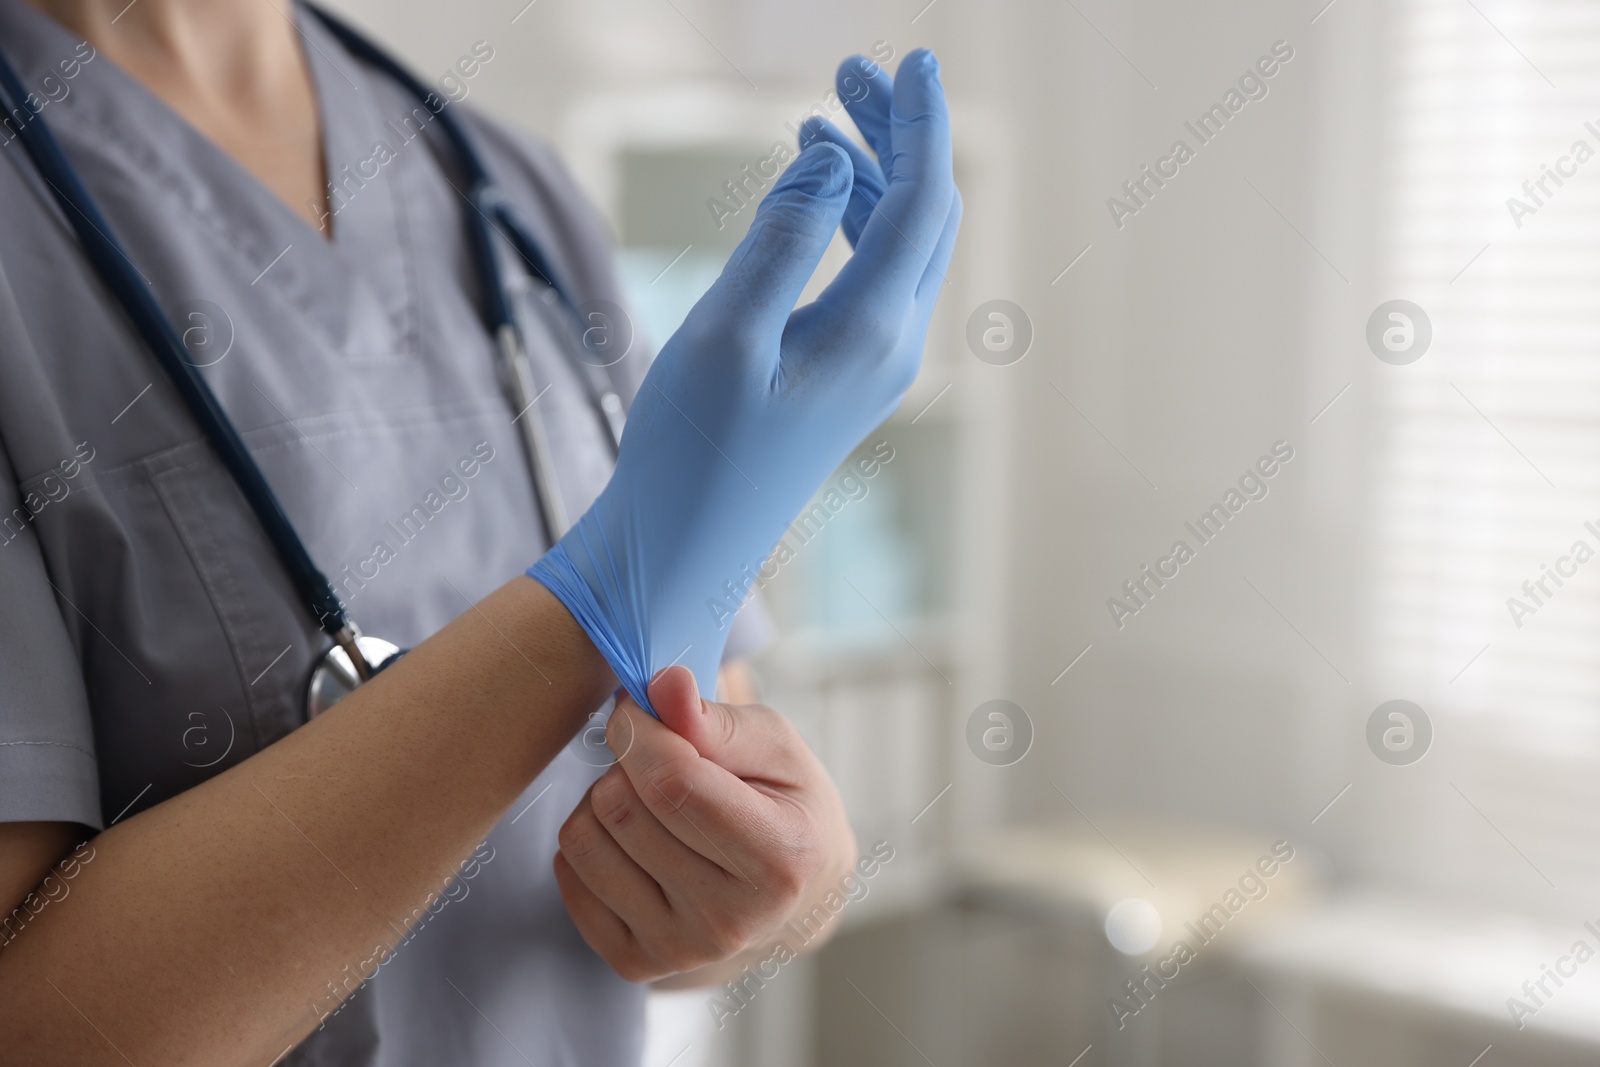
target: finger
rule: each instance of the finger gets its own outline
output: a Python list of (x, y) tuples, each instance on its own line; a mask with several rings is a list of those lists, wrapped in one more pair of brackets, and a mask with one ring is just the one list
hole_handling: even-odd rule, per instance
[(885, 175), (892, 173), (891, 129), (890, 114), (895, 80), (874, 61), (861, 55), (855, 55), (842, 62), (836, 73), (836, 89), (849, 115), (875, 154)]
[(700, 697), (691, 671), (679, 665), (660, 671), (649, 685), (649, 696), (661, 722), (691, 744), (699, 755), (746, 781), (756, 780), (775, 788), (800, 786), (811, 756), (788, 721), (775, 712), (760, 706), (742, 706), (704, 700)]
[(843, 219), (844, 232), (853, 248), (873, 210), (885, 191), (886, 182), (878, 163), (845, 134), (831, 123), (819, 118), (811, 118), (803, 124), (800, 143), (805, 146), (820, 140), (842, 147), (850, 157), (854, 171), (853, 186)]
[(747, 336), (777, 338), (839, 225), (853, 184), (849, 156), (837, 146), (819, 142), (804, 150), (762, 201), (748, 233), (736, 249), (716, 282), (690, 313), (691, 322), (703, 316), (713, 316), (721, 330), (731, 329)]
[[(594, 805), (594, 786), (578, 804), (558, 833), (558, 851), (593, 893), (634, 930), (657, 929), (670, 920), (670, 904), (660, 883), (636, 861), (613, 834), (605, 816)], [(618, 781), (631, 793), (625, 775), (613, 768), (599, 782)], [(617, 803), (608, 798), (605, 809), (627, 819), (629, 814)], [(633, 811), (643, 811), (643, 805), (634, 797)], [(657, 822), (654, 830), (669, 837)]]
[(954, 193), (948, 116), (936, 63), (931, 54), (919, 49), (909, 54), (895, 81), (891, 113), (892, 165), (887, 189), (864, 228), (853, 256), (817, 301), (837, 328), (849, 335), (870, 337), (902, 325), (894, 316), (897, 309), (909, 316), (911, 302), (929, 266), (948, 217)]
[(574, 812), (572, 834), (579, 837), (595, 831), (603, 841), (585, 841), (581, 858), (563, 844), (563, 850), (585, 882), (635, 929), (662, 929), (668, 918), (668, 910), (702, 910), (708, 902), (730, 897), (730, 891), (745, 884), (673, 835), (642, 800), (623, 770), (613, 767), (594, 784), (585, 803)]
[(960, 193), (957, 189), (953, 195), (951, 207), (942, 233), (918, 288), (916, 296), (921, 314), (919, 325), (926, 325), (937, 297), (948, 280), (947, 271), (951, 261), (964, 209)]
[(605, 904), (581, 878), (561, 852), (557, 852), (553, 861), (553, 869), (558, 888), (568, 912), (584, 941), (599, 956), (628, 981), (647, 981), (667, 973), (666, 969), (649, 961), (633, 932), (623, 920)]
[[(957, 189), (943, 231), (915, 294), (915, 312), (908, 330), (912, 336), (925, 336), (938, 297), (949, 280), (947, 272), (952, 258), (964, 209), (962, 199)], [(789, 331), (792, 336), (802, 336), (819, 328), (826, 329), (827, 313), (822, 309), (809, 306), (800, 309), (792, 316)], [(914, 365), (905, 368), (898, 362), (887, 364), (885, 369), (897, 374), (903, 371), (914, 379), (921, 359), (920, 349), (898, 353)]]
[(633, 745), (619, 762), (640, 798), (673, 836), (713, 863), (757, 889), (772, 888), (795, 851), (794, 841), (805, 838), (796, 825), (797, 810), (748, 784), (729, 771), (701, 757), (690, 742), (643, 711), (630, 697), (620, 700), (612, 718), (623, 714), (633, 719)]

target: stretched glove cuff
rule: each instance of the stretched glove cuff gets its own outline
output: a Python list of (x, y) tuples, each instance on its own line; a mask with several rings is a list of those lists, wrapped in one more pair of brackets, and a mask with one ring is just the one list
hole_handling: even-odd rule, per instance
[[(624, 601), (628, 587), (599, 525), (589, 523), (587, 515), (526, 573), (553, 593), (574, 617), (612, 668), (623, 685), (640, 705), (654, 715), (646, 693), (650, 677), (647, 659), (649, 646), (646, 633), (620, 625), (619, 618), (643, 619), (640, 609), (630, 613), (613, 610)], [(576, 551), (584, 557), (581, 571), (568, 551)], [(602, 592), (599, 597), (584, 573), (593, 575)]]

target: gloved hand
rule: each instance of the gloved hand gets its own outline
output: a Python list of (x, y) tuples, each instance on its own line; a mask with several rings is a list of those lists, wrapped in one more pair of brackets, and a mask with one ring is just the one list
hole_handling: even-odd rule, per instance
[[(892, 411), (917, 374), (927, 325), (953, 249), (960, 212), (952, 175), (948, 116), (933, 54), (915, 49), (903, 61), (896, 81), (858, 56), (841, 67), (840, 82), (872, 69), (869, 92), (849, 106), (885, 165), (882, 171), (840, 137), (807, 146), (760, 204), (749, 231), (715, 283), (660, 352), (633, 403), (613, 477), (589, 510), (528, 573), (555, 593), (589, 635), (637, 702), (651, 712), (647, 688), (654, 673), (676, 662), (688, 665), (710, 699), (727, 633), (724, 603), (766, 559), (786, 527), (847, 454)], [(794, 307), (848, 208), (855, 252), (814, 303)]]

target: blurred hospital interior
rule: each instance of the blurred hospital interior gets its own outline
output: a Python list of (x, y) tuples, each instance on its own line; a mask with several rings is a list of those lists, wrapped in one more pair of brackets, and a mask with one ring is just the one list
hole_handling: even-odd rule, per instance
[[(891, 68), (914, 46), (936, 49), (950, 100), (965, 219), (920, 378), (900, 409), (835, 476), (758, 585), (778, 635), (755, 662), (764, 699), (796, 722), (836, 778), (873, 871), (843, 893), (839, 934), (821, 950), (719, 988), (653, 993), (646, 1067), (1076, 1066), (1081, 1067), (1555, 1067), (1600, 1057), (1600, 563), (1600, 260), (1600, 6), (1580, 0), (1209, 0), (1205, 3), (1005, 0), (456, 0), (341, 0), (338, 6), (451, 94), (551, 143), (614, 227), (638, 335), (659, 346), (717, 274), (811, 113), (848, 125), (832, 83), (839, 60), (859, 52)], [(840, 237), (823, 275), (849, 254)]]

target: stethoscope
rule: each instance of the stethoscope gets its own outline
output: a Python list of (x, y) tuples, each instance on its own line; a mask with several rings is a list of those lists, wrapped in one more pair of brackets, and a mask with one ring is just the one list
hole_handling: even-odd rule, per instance
[[(111, 291), (179, 392), (263, 527), (305, 605), (334, 643), (313, 672), (307, 695), (308, 715), (317, 715), (403, 654), (392, 642), (363, 634), (350, 618), (328, 578), (321, 572), (216, 396), (190, 360), (180, 335), (163, 311), (39, 113), (26, 108), (27, 91), (6, 58), (0, 52), (0, 99), (33, 163), (46, 182), (102, 281)], [(426, 106), (450, 142), (468, 182), (465, 211), (475, 267), (483, 280), (484, 318), (493, 338), (532, 474), (548, 544), (554, 544), (569, 526), (544, 425), (529, 412), (539, 396), (523, 335), (513, 312), (514, 296), (496, 256), (495, 231), (501, 231), (543, 289), (544, 302), (558, 304), (577, 345), (597, 356), (577, 307), (560, 285), (533, 237), (501, 195), (464, 127), (447, 110), (447, 101), (421, 83), (393, 59), (332, 15), (305, 5), (348, 49), (391, 77)], [(608, 437), (614, 458), (624, 423), (624, 406), (602, 367), (616, 360), (608, 354), (593, 363), (569, 348), (569, 354)]]

